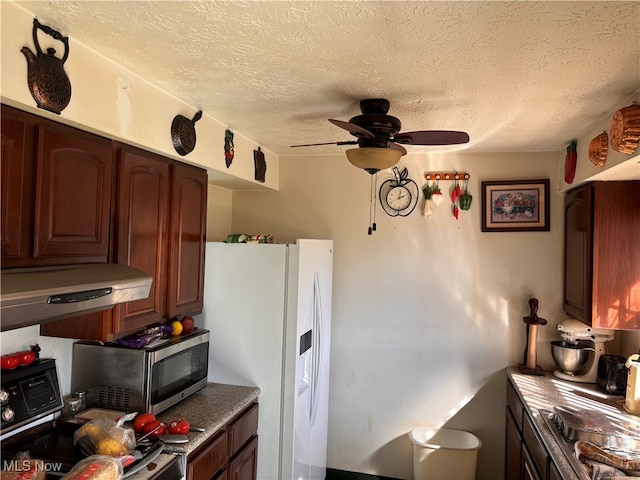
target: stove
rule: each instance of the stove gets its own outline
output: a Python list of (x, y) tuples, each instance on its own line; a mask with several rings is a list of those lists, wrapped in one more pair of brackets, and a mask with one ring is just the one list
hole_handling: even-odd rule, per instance
[[(48, 480), (62, 477), (77, 463), (86, 457), (73, 443), (74, 433), (82, 424), (52, 420), (30, 427), (35, 421), (60, 411), (64, 407), (54, 359), (43, 359), (3, 374), (0, 392), (1, 410), (1, 427), (0, 434), (5, 435), (23, 426), (23, 430), (1, 440), (2, 470), (20, 470), (25, 468), (24, 455), (28, 453), (28, 458), (41, 460), (46, 471)], [(158, 480), (165, 479), (174, 480), (182, 477), (182, 462), (178, 457), (163, 453), (164, 442), (156, 439), (143, 442), (136, 447), (135, 456), (139, 458), (133, 463), (124, 468), (124, 477), (140, 478)], [(145, 469), (150, 474), (144, 475)]]
[(560, 449), (565, 457), (580, 480), (590, 480), (590, 477), (581, 462), (575, 457), (574, 450), (574, 442), (569, 440), (563, 436), (559, 427), (555, 422), (555, 415), (553, 411), (542, 409), (538, 409), (541, 417), (550, 430)]
[(8, 372), (4, 371), (2, 375), (2, 386), (0, 390), (1, 414), (1, 423), (0, 434), (5, 434), (32, 422), (62, 409), (63, 403), (58, 381), (58, 377), (54, 359), (44, 359), (35, 362), (31, 365), (20, 367)]
[(553, 410), (539, 409), (540, 414), (567, 460), (580, 480), (590, 480), (590, 476), (584, 464), (576, 458), (574, 444), (579, 440), (588, 442), (599, 447), (604, 451), (629, 459), (640, 459), (640, 421), (625, 414), (619, 413), (612, 409), (608, 411), (604, 409), (584, 409), (563, 405), (556, 405)]

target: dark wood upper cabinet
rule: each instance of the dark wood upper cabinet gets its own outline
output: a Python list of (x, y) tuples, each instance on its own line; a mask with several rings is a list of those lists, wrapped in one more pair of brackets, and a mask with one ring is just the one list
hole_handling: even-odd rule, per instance
[(152, 276), (153, 281), (149, 298), (120, 304), (115, 307), (115, 328), (117, 332), (139, 331), (149, 324), (161, 321), (166, 313), (168, 245), (170, 176), (170, 166), (167, 160), (149, 153), (122, 145), (119, 149), (117, 232), (116, 261), (139, 269)]
[(111, 141), (106, 139), (2, 105), (2, 268), (98, 262), (109, 261), (112, 193), (113, 189), (113, 157)]
[(640, 240), (640, 181), (609, 181), (590, 183), (569, 192), (565, 198), (564, 310), (567, 314), (596, 328), (631, 330), (640, 330)]
[(34, 249), (33, 256), (35, 260), (57, 258), (56, 263), (72, 263), (109, 262), (109, 248), (113, 174), (112, 144), (109, 140), (74, 129), (62, 126), (41, 126), (37, 126), (37, 141), (34, 228)]
[(29, 125), (27, 117), (20, 112), (2, 106), (0, 169), (1, 192), (0, 205), (1, 215), (0, 244), (3, 266), (10, 266), (20, 261), (23, 256), (28, 258), (30, 250), (29, 225), (31, 221), (30, 213), (31, 205), (31, 184), (28, 180), (32, 178), (32, 162), (27, 162), (27, 158), (32, 158), (33, 146), (33, 126)]
[(41, 324), (41, 334), (45, 335), (106, 341), (140, 331), (151, 324), (171, 318), (200, 313), (203, 307), (204, 262), (207, 198), (207, 174), (205, 170), (2, 105), (1, 216), (0, 242), (3, 268), (105, 262), (115, 262), (139, 269), (154, 277), (149, 298), (118, 305), (109, 310)]
[(207, 192), (207, 175), (206, 171), (189, 166), (175, 163), (173, 167), (171, 205), (170, 253), (168, 315), (174, 317), (183, 314), (195, 314), (201, 312), (203, 307), (204, 265), (204, 258), (206, 226)]
[(564, 311), (569, 315), (584, 322), (591, 323), (591, 309), (587, 307), (591, 301), (592, 243), (592, 187), (578, 189), (568, 193), (565, 198), (564, 209), (565, 220), (564, 239)]

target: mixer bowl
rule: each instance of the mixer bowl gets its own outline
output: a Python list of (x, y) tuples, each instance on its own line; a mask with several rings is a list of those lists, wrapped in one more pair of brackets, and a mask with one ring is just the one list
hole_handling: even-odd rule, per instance
[(552, 341), (552, 357), (562, 372), (572, 375), (578, 374), (589, 364), (595, 353), (592, 345), (588, 342), (580, 341), (576, 344), (560, 341)]

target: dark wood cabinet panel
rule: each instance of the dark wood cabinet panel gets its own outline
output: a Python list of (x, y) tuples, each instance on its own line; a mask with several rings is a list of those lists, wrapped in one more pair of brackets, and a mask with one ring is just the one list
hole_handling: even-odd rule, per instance
[(213, 478), (216, 473), (226, 464), (228, 458), (227, 449), (227, 432), (224, 432), (210, 443), (187, 464), (187, 480), (205, 480)]
[(522, 480), (542, 480), (536, 469), (526, 447), (522, 448)]
[(109, 262), (113, 183), (113, 162), (111, 141), (7, 106), (2, 105), (2, 268), (97, 262)]
[(549, 474), (549, 480), (562, 480), (562, 477), (559, 471), (555, 465), (556, 464), (551, 463), (550, 465)]
[(118, 334), (139, 331), (149, 324), (161, 321), (166, 312), (168, 240), (170, 175), (170, 168), (167, 161), (146, 152), (122, 146), (119, 157), (116, 262), (140, 269), (154, 278), (149, 298), (130, 302), (116, 306), (114, 312), (116, 320), (115, 329)]
[(0, 199), (1, 218), (0, 239), (3, 266), (10, 267), (22, 257), (28, 257), (30, 252), (30, 226), (31, 192), (32, 164), (30, 160), (33, 154), (33, 126), (28, 124), (28, 118), (20, 112), (3, 106), (2, 111), (1, 135), (0, 178), (2, 195)]
[(597, 182), (595, 187), (594, 220), (593, 251), (592, 322), (593, 326), (601, 328), (629, 330), (640, 330), (640, 296), (639, 292), (640, 270), (640, 181), (633, 182)]
[(238, 420), (230, 424), (229, 431), (229, 448), (230, 452), (237, 452), (256, 432), (258, 427), (259, 409), (257, 402)]
[(257, 462), (258, 440), (257, 431), (258, 409), (258, 403), (253, 403), (241, 412), (223, 427), (223, 434), (215, 437), (199, 447), (196, 451), (191, 453), (188, 458), (186, 480), (257, 480)]
[(507, 384), (507, 398), (505, 444), (505, 480), (547, 480), (553, 471), (557, 472), (557, 468), (553, 462), (544, 444), (536, 432), (532, 421), (510, 379)]
[(523, 443), (530, 457), (530, 461), (538, 473), (540, 478), (546, 478), (550, 458), (544, 445), (536, 433), (531, 420), (528, 415), (525, 415), (523, 425)]
[(591, 275), (592, 227), (591, 213), (592, 188), (582, 188), (567, 194), (565, 199), (564, 212), (565, 216), (564, 245), (564, 310), (567, 314), (590, 324), (591, 320), (591, 311), (588, 307), (591, 297), (591, 287), (592, 279)]
[(257, 460), (258, 436), (254, 436), (253, 438), (246, 446), (229, 464), (229, 480), (255, 480), (257, 477)]
[(113, 170), (112, 144), (109, 140), (67, 127), (38, 125), (37, 130), (36, 175), (34, 206), (34, 260), (58, 258), (60, 263), (108, 262), (109, 249)]
[(590, 183), (568, 193), (565, 198), (565, 242), (564, 265), (564, 311), (572, 317), (598, 328), (633, 330), (640, 330), (640, 298), (636, 292), (640, 271), (640, 210), (640, 181), (611, 181)]
[(507, 407), (506, 418), (506, 435), (505, 472), (505, 479), (510, 480), (515, 480), (520, 479), (522, 468), (522, 445), (521, 434), (516, 425), (511, 411)]
[(2, 226), (0, 239), (3, 268), (103, 262), (115, 262), (135, 267), (154, 277), (149, 298), (119, 305), (110, 310), (43, 324), (40, 333), (45, 335), (106, 341), (132, 333), (165, 319), (200, 313), (203, 307), (204, 261), (208, 178), (205, 170), (101, 137), (3, 105), (2, 110), (1, 208)]
[(175, 164), (173, 168), (171, 204), (170, 248), (170, 257), (168, 299), (168, 317), (175, 317), (180, 315), (201, 313), (203, 305), (204, 267), (204, 256), (206, 229), (207, 189), (207, 176), (206, 171), (185, 165)]

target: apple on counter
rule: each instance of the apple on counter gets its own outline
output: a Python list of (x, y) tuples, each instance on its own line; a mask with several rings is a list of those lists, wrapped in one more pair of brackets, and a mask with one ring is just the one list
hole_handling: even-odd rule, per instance
[(184, 334), (188, 334), (192, 332), (195, 328), (195, 324), (194, 320), (192, 316), (186, 316), (182, 318), (181, 322), (182, 326), (182, 330)]

